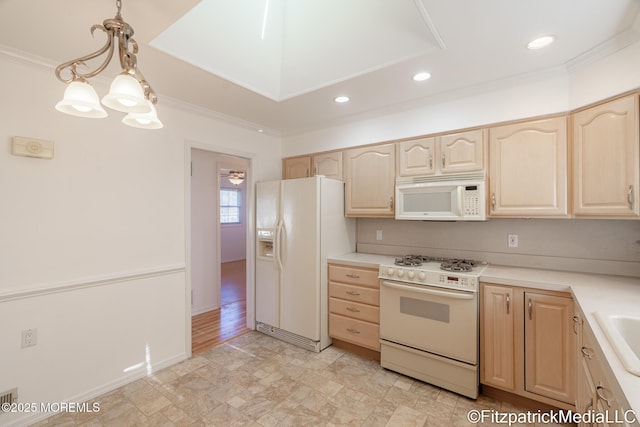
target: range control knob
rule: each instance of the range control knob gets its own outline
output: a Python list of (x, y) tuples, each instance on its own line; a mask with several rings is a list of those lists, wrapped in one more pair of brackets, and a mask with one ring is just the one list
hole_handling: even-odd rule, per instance
[(387, 273), (389, 276), (393, 276), (394, 274), (394, 269), (392, 267), (388, 267), (387, 272)]
[(403, 277), (404, 275), (404, 270), (400, 269), (397, 273), (398, 278), (399, 277)]
[(425, 272), (420, 272), (418, 276), (420, 280), (424, 281), (426, 279), (426, 275)]
[(415, 275), (415, 272), (411, 270), (407, 273), (407, 275), (409, 279), (413, 279)]

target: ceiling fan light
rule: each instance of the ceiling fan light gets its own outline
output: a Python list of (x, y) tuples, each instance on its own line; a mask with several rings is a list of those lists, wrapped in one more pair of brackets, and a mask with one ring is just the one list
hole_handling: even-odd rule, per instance
[(229, 174), (228, 178), (229, 182), (235, 185), (239, 185), (244, 181), (245, 177), (245, 173), (242, 171), (230, 171)]
[(148, 103), (151, 110), (146, 113), (129, 113), (122, 119), (122, 123), (123, 123), (129, 126), (144, 129), (159, 129), (163, 127), (162, 122), (158, 119), (156, 110), (152, 103), (147, 100), (146, 102)]
[(138, 80), (127, 72), (123, 72), (116, 77), (111, 84), (109, 93), (102, 98), (102, 102), (105, 106), (118, 111), (130, 113), (147, 113), (151, 111), (149, 107), (148, 100), (145, 98), (143, 90)]
[(68, 84), (65, 90), (63, 99), (55, 105), (56, 110), (71, 115), (89, 118), (102, 118), (107, 117), (107, 114), (100, 104), (98, 96), (94, 88), (88, 82), (79, 80), (75, 80)]

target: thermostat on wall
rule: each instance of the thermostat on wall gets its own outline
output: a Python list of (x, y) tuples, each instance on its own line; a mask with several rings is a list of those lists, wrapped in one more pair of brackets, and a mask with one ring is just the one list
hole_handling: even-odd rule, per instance
[(31, 138), (15, 136), (12, 139), (12, 154), (18, 156), (23, 156), (47, 159), (52, 159), (53, 157), (54, 142)]

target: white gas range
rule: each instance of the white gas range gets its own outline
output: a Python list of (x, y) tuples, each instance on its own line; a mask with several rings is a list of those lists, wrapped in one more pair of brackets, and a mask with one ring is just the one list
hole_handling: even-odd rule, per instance
[(478, 370), (479, 336), (478, 299), (479, 277), (487, 265), (471, 260), (440, 258), (425, 256), (408, 255), (396, 258), (395, 264), (383, 264), (379, 265), (380, 291), (380, 318), (381, 366), (475, 399), (478, 394), (479, 381)]

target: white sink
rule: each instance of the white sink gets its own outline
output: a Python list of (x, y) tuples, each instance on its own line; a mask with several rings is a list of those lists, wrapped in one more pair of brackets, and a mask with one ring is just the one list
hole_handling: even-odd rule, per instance
[(625, 368), (631, 373), (640, 377), (640, 314), (616, 314), (612, 313), (596, 312), (595, 316), (597, 320), (621, 361)]

